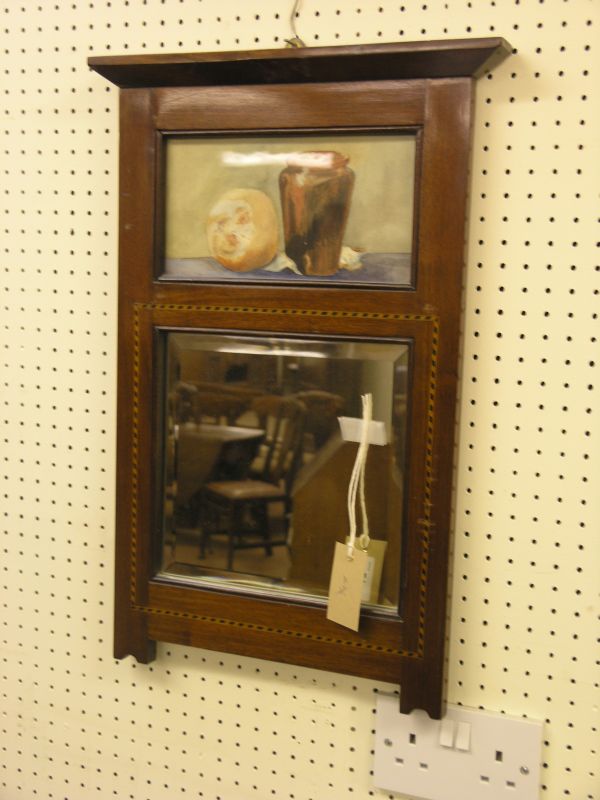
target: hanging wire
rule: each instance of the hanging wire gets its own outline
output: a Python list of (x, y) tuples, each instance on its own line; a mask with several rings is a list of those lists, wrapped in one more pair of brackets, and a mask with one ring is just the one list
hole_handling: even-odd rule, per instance
[(298, 35), (296, 27), (296, 19), (299, 12), (302, 0), (295, 0), (290, 17), (290, 26), (293, 34), (291, 38), (286, 40), (286, 46), (294, 48), (306, 47), (305, 43)]

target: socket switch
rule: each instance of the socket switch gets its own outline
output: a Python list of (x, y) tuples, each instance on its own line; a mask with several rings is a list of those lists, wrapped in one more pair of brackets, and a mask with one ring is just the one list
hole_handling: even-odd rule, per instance
[(400, 714), (398, 696), (381, 694), (377, 704), (374, 781), (376, 787), (423, 800), (523, 800), (537, 800), (539, 793), (541, 750), (543, 726), (541, 722), (449, 705), (444, 720), (432, 720), (424, 711), (416, 710), (409, 714)]

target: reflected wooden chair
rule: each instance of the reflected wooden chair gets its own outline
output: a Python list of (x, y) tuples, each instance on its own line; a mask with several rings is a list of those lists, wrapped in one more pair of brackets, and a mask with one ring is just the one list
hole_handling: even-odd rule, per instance
[(217, 424), (233, 425), (249, 405), (249, 401), (245, 398), (224, 392), (210, 391), (198, 391), (194, 398), (194, 416), (197, 423), (213, 422)]
[(168, 396), (168, 414), (175, 424), (182, 424), (195, 419), (195, 398), (197, 394), (197, 389), (194, 384), (182, 381), (177, 382)]
[(328, 440), (332, 434), (339, 430), (338, 417), (343, 411), (345, 402), (341, 396), (321, 390), (307, 390), (294, 394), (295, 398), (304, 404), (307, 410), (305, 426), (305, 433), (311, 437), (314, 445), (314, 450), (319, 450)]
[[(290, 509), (290, 491), (292, 482), (300, 461), (304, 422), (306, 413), (305, 406), (297, 400), (281, 397), (258, 397), (252, 404), (261, 426), (265, 431), (265, 441), (247, 480), (213, 481), (204, 486), (201, 495), (200, 525), (201, 529), (201, 559), (213, 534), (225, 533), (227, 537), (227, 569), (232, 570), (235, 550), (264, 547), (266, 556), (272, 555), (273, 546), (287, 545), (287, 527)], [(281, 504), (282, 529), (275, 538), (271, 529), (270, 510), (274, 504)]]

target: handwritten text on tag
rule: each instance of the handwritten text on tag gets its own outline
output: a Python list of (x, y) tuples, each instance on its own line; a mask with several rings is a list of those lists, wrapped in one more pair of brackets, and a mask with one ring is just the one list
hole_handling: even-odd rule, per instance
[(358, 631), (361, 599), (363, 588), (364, 575), (367, 567), (367, 553), (359, 549), (354, 549), (352, 558), (348, 558), (348, 549), (346, 545), (336, 541), (329, 591), (327, 614), (327, 619), (356, 631)]

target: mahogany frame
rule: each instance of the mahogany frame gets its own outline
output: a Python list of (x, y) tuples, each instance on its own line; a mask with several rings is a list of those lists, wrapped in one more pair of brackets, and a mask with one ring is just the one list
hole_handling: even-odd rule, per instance
[[(447, 581), (462, 266), (474, 77), (509, 54), (507, 42), (496, 38), (411, 44), (166, 56), (95, 57), (89, 66), (120, 86), (120, 229), (117, 496), (115, 592), (115, 657), (133, 656), (143, 664), (153, 660), (157, 641), (178, 643), (348, 673), (401, 684), (401, 711), (420, 707), (436, 718), (442, 713)], [(156, 576), (153, 551), (158, 522), (153, 504), (160, 377), (156, 354), (158, 331), (179, 329), (404, 340), (412, 342), (412, 379), (402, 599), (398, 615), (364, 613), (358, 634), (326, 620), (323, 605), (241, 594), (172, 582)], [(162, 226), (161, 140), (164, 134), (196, 131), (237, 133), (348, 129), (380, 131), (400, 128), (420, 131), (421, 153), (415, 211), (418, 221), (417, 269), (413, 287), (324, 287), (313, 285), (192, 283), (156, 277)]]

